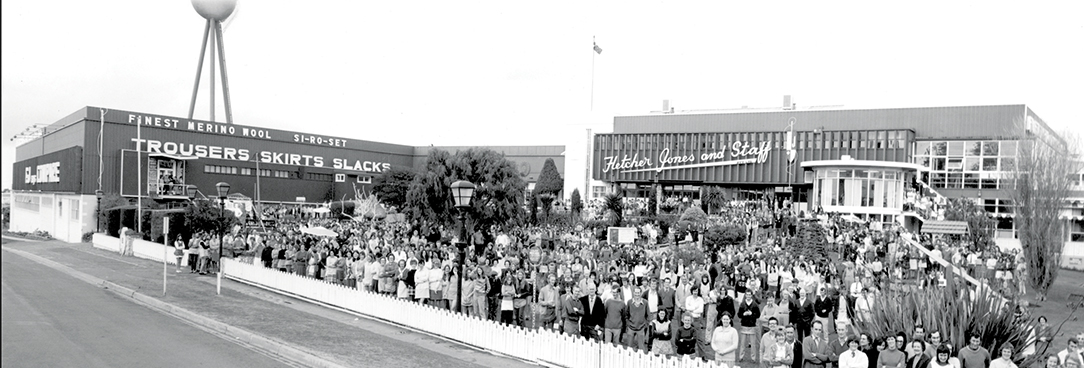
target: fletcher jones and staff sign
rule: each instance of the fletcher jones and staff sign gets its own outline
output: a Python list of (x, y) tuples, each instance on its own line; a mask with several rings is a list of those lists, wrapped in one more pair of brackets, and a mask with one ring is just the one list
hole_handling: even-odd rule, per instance
[(619, 173), (625, 173), (707, 167), (722, 166), (741, 164), (765, 163), (773, 147), (771, 142), (763, 142), (751, 145), (747, 142), (736, 141), (731, 145), (729, 150), (724, 149), (719, 151), (703, 153), (698, 156), (694, 154), (672, 156), (670, 148), (664, 148), (659, 154), (657, 161), (653, 161), (649, 156), (636, 153), (632, 155), (614, 156), (603, 157), (603, 173), (613, 171)]

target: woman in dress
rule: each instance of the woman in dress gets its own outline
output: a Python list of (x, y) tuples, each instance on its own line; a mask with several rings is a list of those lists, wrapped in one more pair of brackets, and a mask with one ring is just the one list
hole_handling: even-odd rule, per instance
[(337, 262), (339, 258), (337, 252), (329, 253), (328, 257), (324, 261), (324, 265), (325, 267), (323, 275), (323, 279), (327, 282), (335, 284), (339, 283), (338, 278), (336, 277), (338, 269)]
[(444, 309), (455, 310), (458, 308), (459, 300), (460, 296), (458, 292), (457, 277), (456, 269), (447, 264), (445, 264), (443, 268), (443, 275), (441, 283), (443, 284), (443, 297), (440, 303)]
[(731, 315), (725, 311), (720, 317), (719, 323), (712, 333), (711, 343), (711, 347), (715, 352), (715, 361), (729, 367), (733, 367), (735, 363), (736, 352), (738, 345), (739, 336), (737, 331), (731, 324)]
[(650, 330), (651, 344), (651, 352), (657, 354), (666, 356), (674, 354), (673, 346), (671, 341), (671, 320), (668, 315), (666, 310), (659, 310), (657, 313), (657, 318), (653, 320), (649, 326)]
[(514, 305), (513, 301), (515, 294), (515, 282), (513, 276), (507, 272), (501, 283), (501, 290), (500, 294), (501, 298), (500, 305), (500, 322), (509, 324), (510, 325), (514, 323)]

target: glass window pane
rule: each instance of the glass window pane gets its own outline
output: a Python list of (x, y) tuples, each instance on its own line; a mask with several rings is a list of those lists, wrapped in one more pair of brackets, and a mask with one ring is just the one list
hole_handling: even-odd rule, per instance
[(943, 156), (946, 155), (947, 151), (947, 146), (946, 142), (936, 142), (932, 144), (932, 147), (933, 155), (939, 156)]
[(1001, 150), (1000, 155), (1005, 156), (1017, 156), (1017, 143), (1019, 142), (1013, 141), (1001, 141)]
[(999, 151), (999, 145), (997, 141), (990, 142), (983, 142), (983, 156), (997, 156)]
[(1014, 171), (1015, 169), (1015, 159), (1013, 158), (1001, 158), (1000, 167), (1001, 171)]
[(949, 159), (948, 157), (946, 168), (949, 170), (962, 170), (963, 166), (963, 159), (958, 157), (950, 157)]
[(965, 160), (965, 171), (980, 171), (980, 157), (966, 157)]
[(868, 171), (864, 170), (855, 170), (854, 173), (854, 177), (857, 178), (864, 178), (868, 177)]
[(982, 151), (982, 142), (978, 141), (971, 141), (966, 143), (966, 154), (970, 156), (980, 156)]
[(934, 158), (933, 161), (934, 164), (932, 169), (936, 171), (942, 171), (946, 170), (946, 158)]
[(982, 170), (985, 171), (998, 171), (998, 159), (996, 158), (983, 158), (983, 166)]
[(948, 143), (948, 155), (953, 156), (962, 156), (964, 149), (964, 141), (953, 141)]

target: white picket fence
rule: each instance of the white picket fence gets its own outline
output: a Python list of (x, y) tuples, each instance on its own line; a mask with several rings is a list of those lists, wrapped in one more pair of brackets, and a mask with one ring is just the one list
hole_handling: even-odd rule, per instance
[(271, 290), (312, 300), (360, 314), (384, 320), (453, 340), (482, 349), (542, 365), (576, 368), (633, 368), (646, 367), (693, 368), (719, 367), (713, 363), (690, 358), (666, 357), (561, 334), (545, 330), (531, 330), (467, 316), (447, 310), (329, 283), (311, 278), (235, 261), (231, 259), (224, 259), (224, 277), (262, 286)]

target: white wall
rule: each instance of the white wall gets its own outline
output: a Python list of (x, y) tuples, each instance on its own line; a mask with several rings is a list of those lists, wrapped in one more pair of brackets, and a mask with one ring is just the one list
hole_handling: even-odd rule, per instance
[[(24, 203), (13, 203), (11, 215), (11, 232), (26, 232), (45, 231), (58, 240), (75, 243), (81, 242), (83, 233), (95, 231), (94, 215), (96, 200), (94, 196), (86, 195), (43, 193), (32, 193), (20, 192), (15, 194), (14, 201)], [(25, 201), (35, 201), (38, 205), (37, 211), (27, 208)], [(73, 217), (73, 209), (75, 205), (79, 207)]]

